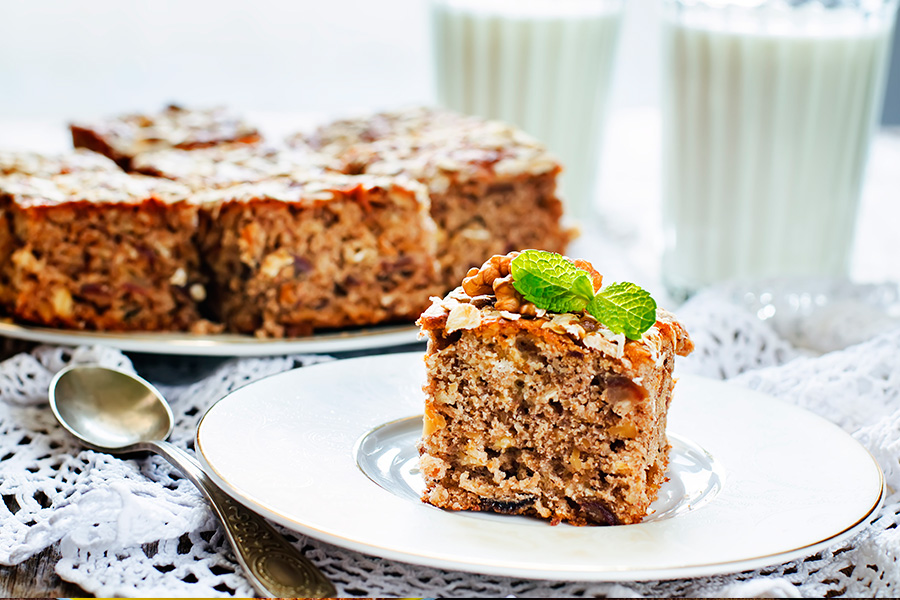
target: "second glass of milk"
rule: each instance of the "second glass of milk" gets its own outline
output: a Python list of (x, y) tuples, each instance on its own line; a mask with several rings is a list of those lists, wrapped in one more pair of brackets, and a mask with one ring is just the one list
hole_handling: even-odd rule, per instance
[(432, 0), (431, 16), (438, 101), (448, 108), (517, 125), (546, 145), (562, 162), (561, 194), (568, 213), (580, 219), (590, 216), (596, 188), (603, 126), (624, 0)]
[(664, 222), (666, 227), (663, 273), (671, 292), (681, 295), (722, 280), (794, 275), (843, 276), (848, 274), (859, 197), (872, 134), (880, 115), (897, 0), (830, 0), (826, 2), (798, 0), (666, 0), (663, 28)]

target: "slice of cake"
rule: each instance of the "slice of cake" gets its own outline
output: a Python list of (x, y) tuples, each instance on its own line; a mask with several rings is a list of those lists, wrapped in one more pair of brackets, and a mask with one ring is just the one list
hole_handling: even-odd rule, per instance
[(107, 156), (126, 170), (131, 170), (131, 160), (138, 154), (162, 149), (175, 148), (188, 150), (233, 143), (252, 144), (261, 140), (259, 131), (225, 108), (189, 109), (171, 105), (156, 114), (128, 114), (101, 120), (96, 122), (74, 123), (69, 126), (75, 148), (86, 148)]
[(322, 127), (308, 136), (295, 136), (288, 141), (296, 146), (306, 146), (341, 159), (347, 172), (392, 176), (401, 174), (426, 184), (430, 195), (432, 216), (438, 228), (438, 257), (445, 291), (454, 288), (470, 267), (480, 265), (486, 257), (520, 248), (538, 248), (558, 252), (564, 251), (574, 232), (562, 224), (563, 207), (556, 193), (557, 177), (561, 170), (559, 163), (541, 144), (512, 126), (439, 109), (418, 108), (402, 111), (380, 113), (361, 118), (337, 121)]
[(184, 330), (199, 321), (197, 304), (206, 294), (194, 237), (198, 220), (198, 207), (188, 200), (189, 189), (174, 182), (103, 170), (78, 172), (41, 178), (15, 175), (0, 178), (0, 302), (9, 314), (24, 322), (54, 327), (96, 330)]
[(435, 289), (434, 225), (428, 214), (428, 197), (422, 185), (413, 181), (338, 174), (322, 175), (306, 181), (279, 178), (217, 190), (202, 195), (201, 247), (215, 283), (211, 296), (217, 316), (230, 330), (264, 337), (301, 336), (323, 329), (398, 321), (413, 321), (428, 304), (428, 297)]
[[(553, 313), (537, 306), (516, 288), (530, 273), (517, 273), (513, 261), (518, 252), (492, 258), (479, 269), (472, 269), (461, 286), (442, 299), (436, 298), (418, 322), (427, 336), (424, 432), (419, 446), (421, 470), (427, 487), (422, 500), (439, 507), (454, 510), (488, 511), (538, 517), (556, 523), (613, 525), (641, 522), (664, 480), (670, 447), (666, 435), (666, 413), (672, 396), (674, 356), (690, 353), (693, 345), (683, 327), (668, 313), (650, 304), (649, 329), (642, 333), (615, 333), (586, 310)], [(581, 298), (606, 297), (601, 289), (602, 278), (587, 262), (568, 263), (570, 273), (578, 274)], [(610, 321), (615, 325), (619, 316), (613, 312)]]

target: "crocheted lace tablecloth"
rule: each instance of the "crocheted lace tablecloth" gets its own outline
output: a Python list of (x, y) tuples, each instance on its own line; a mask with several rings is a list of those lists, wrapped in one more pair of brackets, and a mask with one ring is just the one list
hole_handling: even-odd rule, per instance
[[(883, 468), (889, 490), (882, 510), (866, 529), (851, 539), (805, 559), (734, 575), (669, 581), (614, 584), (516, 579), (426, 568), (365, 555), (282, 530), (335, 583), (339, 596), (417, 597), (592, 596), (824, 597), (896, 596), (900, 581), (900, 318), (900, 288), (896, 283), (852, 284), (848, 282), (795, 280), (719, 287), (700, 294), (678, 308), (663, 300), (659, 304), (675, 309), (695, 340), (696, 352), (678, 363), (679, 372), (700, 374), (764, 392), (832, 420), (870, 450)], [(59, 547), (58, 575), (100, 597), (253, 596), (215, 519), (194, 487), (161, 458), (121, 459), (85, 449), (57, 424), (47, 404), (47, 387), (54, 374), (68, 364), (92, 362), (136, 371), (155, 383), (171, 403), (177, 420), (171, 441), (191, 450), (197, 420), (211, 404), (234, 389), (272, 374), (333, 358), (316, 356), (227, 359), (126, 355), (109, 347), (34, 347), (7, 339), (0, 343), (0, 409), (0, 564), (15, 565), (52, 546)], [(637, 207), (624, 211), (607, 210), (606, 230), (584, 236), (570, 254), (589, 258), (612, 280), (626, 278), (643, 283), (659, 298), (664, 295), (657, 279), (659, 248), (649, 199), (655, 195), (639, 173), (626, 182)], [(863, 281), (897, 267), (896, 219), (881, 218), (885, 211), (897, 217), (896, 195), (881, 194), (863, 206), (870, 213), (861, 242), (872, 260), (856, 265)], [(896, 190), (896, 174), (882, 168), (880, 184), (885, 191)], [(890, 152), (876, 155), (896, 166), (900, 147), (895, 141)], [(625, 145), (616, 159), (633, 163)]]
[[(772, 282), (755, 288), (720, 287), (693, 298), (677, 311), (696, 341), (697, 351), (679, 364), (678, 369), (759, 390), (822, 415), (849, 431), (876, 456), (886, 475), (889, 496), (876, 520), (855, 538), (800, 561), (729, 576), (649, 583), (609, 584), (523, 580), (425, 568), (369, 556), (284, 531), (337, 585), (339, 596), (467, 597), (476, 596), (769, 596), (891, 596), (900, 584), (900, 528), (900, 382), (900, 287), (894, 284), (856, 285), (832, 282)], [(192, 485), (160, 458), (120, 459), (83, 448), (56, 423), (46, 401), (51, 376), (67, 364), (93, 362), (139, 372), (154, 381), (171, 403), (177, 420), (172, 441), (190, 450), (197, 420), (213, 402), (236, 388), (263, 377), (331, 358), (306, 356), (219, 360), (136, 355), (135, 359), (106, 347), (67, 348), (43, 346), (11, 356), (0, 367), (0, 564), (16, 564), (54, 544), (59, 544), (58, 575), (99, 596), (253, 596), (212, 514)]]

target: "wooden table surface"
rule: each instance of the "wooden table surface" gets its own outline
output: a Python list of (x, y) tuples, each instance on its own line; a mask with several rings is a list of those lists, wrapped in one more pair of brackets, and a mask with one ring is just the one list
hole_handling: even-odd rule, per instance
[(59, 555), (54, 547), (38, 554), (18, 565), (12, 567), (0, 566), (0, 597), (9, 598), (19, 597), (23, 598), (42, 597), (54, 598), (91, 597), (91, 595), (78, 586), (61, 580), (54, 570)]

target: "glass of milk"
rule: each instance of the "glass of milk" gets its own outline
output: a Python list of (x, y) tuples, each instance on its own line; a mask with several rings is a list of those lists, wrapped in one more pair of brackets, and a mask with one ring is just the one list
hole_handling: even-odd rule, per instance
[(583, 220), (591, 214), (597, 183), (603, 124), (624, 0), (431, 0), (431, 17), (438, 102), (444, 106), (461, 112), (504, 121), (520, 127), (546, 145), (562, 162), (561, 196), (570, 215)]
[(664, 0), (663, 33), (663, 212), (665, 228), (663, 274), (671, 293), (683, 296), (717, 281), (798, 275), (847, 276), (858, 204), (872, 134), (880, 117), (897, 0), (741, 0)]

